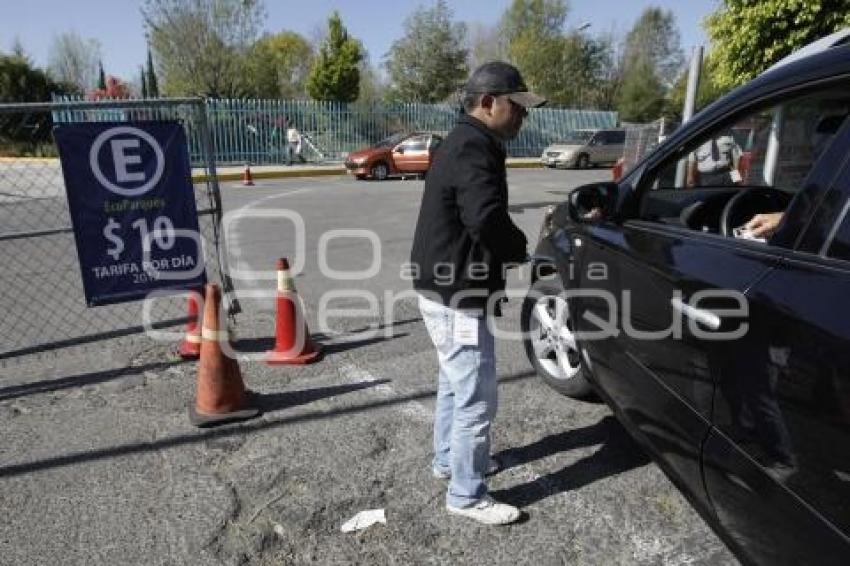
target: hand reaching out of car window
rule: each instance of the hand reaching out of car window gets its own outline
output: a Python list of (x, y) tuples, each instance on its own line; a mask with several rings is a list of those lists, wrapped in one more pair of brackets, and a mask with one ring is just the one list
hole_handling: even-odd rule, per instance
[(603, 215), (602, 208), (598, 207), (594, 207), (581, 215), (581, 219), (587, 221), (596, 221), (602, 219)]
[(784, 212), (777, 212), (773, 213), (757, 214), (743, 226), (753, 237), (764, 238), (769, 238), (775, 233), (783, 217)]

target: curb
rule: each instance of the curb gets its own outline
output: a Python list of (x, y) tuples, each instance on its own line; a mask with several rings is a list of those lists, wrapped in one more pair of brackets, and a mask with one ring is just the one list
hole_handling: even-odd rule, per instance
[(59, 159), (55, 157), (0, 157), (0, 163), (13, 163), (17, 162), (34, 163), (51, 163), (55, 162), (58, 163)]
[(512, 163), (508, 162), (506, 165), (507, 168), (543, 168), (543, 164), (539, 160), (535, 159), (534, 161), (520, 161)]
[[(346, 170), (343, 168), (304, 170), (288, 171), (256, 171), (252, 170), (251, 175), (254, 180), (261, 179), (272, 179), (294, 177), (335, 176), (342, 175), (346, 175)], [(243, 172), (237, 172), (235, 173), (224, 173), (215, 175), (219, 182), (241, 181), (243, 177)], [(211, 176), (204, 174), (192, 174), (192, 181), (195, 183), (201, 183), (211, 181)]]
[[(254, 180), (261, 179), (273, 179), (307, 177), (334, 176), (344, 176), (348, 174), (344, 167), (335, 167), (333, 168), (319, 168), (313, 169), (260, 171), (252, 170), (252, 177)], [(506, 163), (506, 168), (517, 168), (521, 169), (534, 168), (541, 168), (544, 166), (537, 160), (510, 162)], [(224, 182), (241, 181), (243, 177), (243, 172), (236, 172), (232, 173), (223, 173), (216, 176), (219, 182)], [(202, 183), (207, 182), (212, 178), (204, 174), (193, 174), (192, 179), (194, 183)]]

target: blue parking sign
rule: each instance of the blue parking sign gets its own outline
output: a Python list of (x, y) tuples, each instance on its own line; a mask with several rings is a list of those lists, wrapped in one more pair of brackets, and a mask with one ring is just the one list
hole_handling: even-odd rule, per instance
[(199, 228), (186, 139), (182, 125), (175, 121), (113, 122), (66, 124), (56, 126), (54, 133), (60, 157), (87, 304), (93, 306), (138, 300), (155, 291), (196, 289), (206, 282), (203, 248)]

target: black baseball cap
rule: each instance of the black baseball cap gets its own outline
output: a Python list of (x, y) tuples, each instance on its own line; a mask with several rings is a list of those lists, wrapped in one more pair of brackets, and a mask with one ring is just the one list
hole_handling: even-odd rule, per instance
[(546, 104), (546, 99), (529, 91), (517, 68), (507, 63), (497, 61), (483, 64), (474, 71), (467, 82), (464, 89), (467, 94), (479, 94), (506, 95), (514, 102), (526, 108), (535, 108)]

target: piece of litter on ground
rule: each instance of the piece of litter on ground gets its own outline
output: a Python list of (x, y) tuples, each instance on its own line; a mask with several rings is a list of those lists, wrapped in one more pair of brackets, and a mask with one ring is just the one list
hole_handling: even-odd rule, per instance
[(279, 536), (283, 537), (285, 533), (284, 527), (282, 525), (275, 523), (273, 529), (275, 533)]
[(359, 512), (353, 517), (344, 523), (341, 527), (342, 532), (347, 533), (353, 532), (365, 529), (377, 523), (381, 523), (386, 524), (385, 509), (372, 509)]

